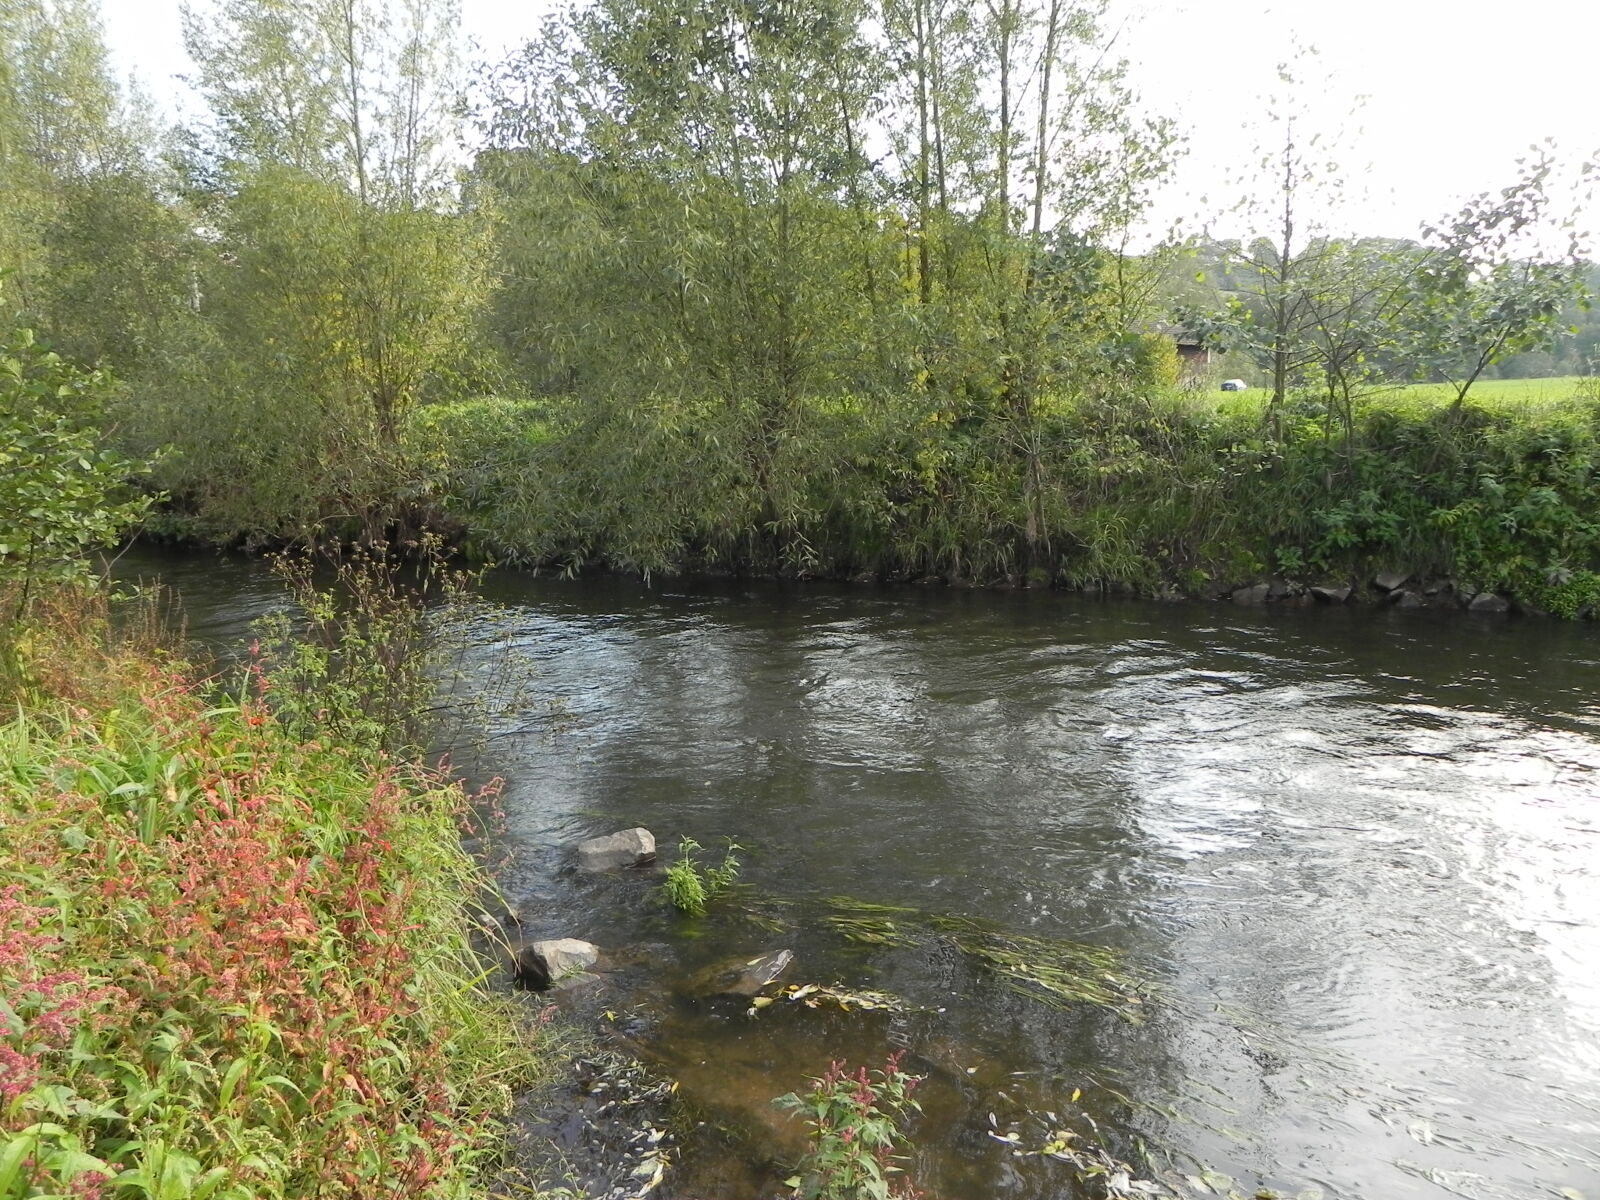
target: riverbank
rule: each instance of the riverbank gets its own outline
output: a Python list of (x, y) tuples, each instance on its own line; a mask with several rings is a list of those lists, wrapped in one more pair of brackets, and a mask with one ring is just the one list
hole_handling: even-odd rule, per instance
[(1574, 617), (1600, 599), (1600, 524), (1600, 404), (1580, 395), (1538, 406), (1485, 405), (1455, 411), (1428, 403), (1380, 396), (1343, 418), (1309, 399), (1290, 406), (1273, 435), (1257, 406), (1219, 407), (1209, 396), (1163, 393), (1103, 401), (1058, 399), (1042, 407), (1024, 453), (994, 431), (931, 419), (907, 406), (844, 405), (811, 414), (814, 426), (781, 446), (776, 488), (738, 487), (740, 432), (696, 411), (696, 430), (660, 438), (684, 413), (648, 404), (630, 415), (628, 439), (654, 457), (635, 471), (598, 475), (584, 465), (616, 461), (618, 432), (563, 420), (560, 409), (459, 406), (425, 413), (433, 467), (425, 482), (443, 510), (467, 529), (467, 546), (499, 560), (575, 569), (598, 565), (650, 573), (711, 568), (769, 574), (1047, 584), (1076, 590), (1121, 589), (1144, 594), (1215, 595), (1280, 577), (1304, 586), (1356, 584), (1389, 572), (1456, 581), (1458, 591), (1502, 593), (1546, 611)]
[[(1272, 601), (1321, 588), (1366, 595), (1373, 579), (1412, 579), (1430, 603), (1442, 593), (1571, 618), (1594, 614), (1600, 587), (1600, 403), (1580, 388), (1561, 398), (1528, 405), (1489, 400), (1457, 410), (1408, 393), (1376, 393), (1344, 413), (1302, 396), (1269, 421), (1259, 401), (1173, 391), (1042, 400), (1025, 432), (993, 417), (861, 399), (806, 405), (759, 454), (741, 414), (696, 402), (648, 398), (603, 421), (577, 400), (478, 400), (417, 409), (403, 438), (404, 497), (388, 508), (407, 526), (432, 525), (471, 558), (573, 573), (614, 570), (651, 576), (711, 574), (1049, 586), (1075, 591), (1216, 598), (1266, 584)], [(186, 509), (180, 504), (150, 522), (155, 533), (232, 541), (313, 534), (272, 528), (267, 507), (253, 532), (212, 525), (204, 504)]]
[(181, 1197), (462, 1197), (479, 1194), (500, 1155), (514, 1090), (540, 1075), (549, 1046), (519, 1008), (478, 988), (484, 970), (469, 941), (484, 878), (461, 846), (459, 821), (470, 814), (470, 798), (448, 776), (328, 739), (291, 736), (264, 700), (272, 682), (258, 671), (236, 684), (200, 677), (172, 651), (144, 606), (130, 626), (102, 595), (68, 592), (44, 601), (0, 632), (5, 693), (13, 715), (0, 728), (0, 953), (5, 979), (0, 1046), (0, 1195)]

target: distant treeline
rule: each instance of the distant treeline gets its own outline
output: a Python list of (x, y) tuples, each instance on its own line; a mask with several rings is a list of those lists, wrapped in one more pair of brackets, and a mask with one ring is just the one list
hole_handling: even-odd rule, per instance
[[(1528, 493), (1591, 512), (1592, 403), (1532, 418), (1478, 413), (1469, 401), (1475, 381), (1537, 364), (1580, 375), (1596, 332), (1580, 303), (1594, 272), (1552, 208), (1545, 157), (1408, 243), (1336, 238), (1298, 215), (1322, 184), (1292, 122), (1262, 114), (1276, 180), (1255, 242), (1130, 249), (1181, 141), (1170, 121), (1144, 110), (1110, 44), (1102, 0), (785, 0), (597, 0), (558, 11), (538, 38), (503, 62), (469, 68), (454, 56), (453, 6), (442, 0), (213, 0), (185, 16), (202, 118), (166, 129), (112, 81), (91, 0), (0, 0), (0, 251), (7, 304), (65, 356), (115, 373), (103, 431), (163, 499), (146, 522), (152, 533), (229, 543), (378, 538), (432, 526), (483, 555), (543, 565), (994, 578), (1195, 590), (1277, 571), (1336, 573), (1394, 557), (1491, 587), (1554, 588), (1594, 568), (1594, 531), (1581, 521), (1546, 539), (1521, 515), (1513, 549), (1488, 528)], [(1260, 410), (1219, 412), (1178, 360), (1175, 338), (1198, 339), (1265, 385)], [(1397, 378), (1450, 381), (1455, 401), (1437, 412), (1395, 413), (1377, 397)]]

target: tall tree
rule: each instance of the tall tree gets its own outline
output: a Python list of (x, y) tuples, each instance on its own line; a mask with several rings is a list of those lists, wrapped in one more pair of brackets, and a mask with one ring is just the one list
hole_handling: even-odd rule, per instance
[(1459, 411), (1474, 383), (1496, 364), (1519, 353), (1548, 348), (1556, 339), (1564, 309), (1575, 301), (1587, 303), (1586, 242), (1570, 220), (1556, 213), (1549, 186), (1555, 165), (1548, 149), (1521, 163), (1522, 176), (1504, 189), (1472, 197), (1458, 212), (1423, 230), (1423, 242), (1429, 251), (1411, 281), (1413, 309), (1410, 355), (1419, 376), (1447, 379), (1455, 391), (1451, 407)]
[[(405, 511), (402, 430), (410, 413), (473, 355), (470, 331), (489, 293), (486, 214), (462, 208), (449, 158), (457, 138), (453, 47), (457, 12), (452, 0), (218, 0), (205, 9), (185, 8), (185, 36), (211, 117), (190, 139), (203, 153), (193, 181), (216, 251), (199, 284), (207, 332), (187, 367), (201, 384), (171, 397), (156, 427), (171, 436), (180, 452), (165, 465), (166, 483), (221, 531), (375, 536)], [(193, 406), (205, 405), (211, 432), (195, 430)]]
[(135, 166), (140, 152), (129, 132), (121, 94), (110, 73), (95, 0), (0, 0), (0, 264), (15, 271), (10, 290), (16, 302), (36, 313), (41, 304), (45, 232), (63, 194), (78, 184)]
[(727, 504), (745, 510), (779, 555), (795, 525), (804, 476), (780, 465), (819, 397), (847, 394), (867, 384), (881, 359), (872, 316), (881, 284), (893, 275), (874, 205), (877, 188), (864, 146), (876, 64), (861, 32), (863, 13), (854, 0), (788, 0), (778, 3), (606, 0), (569, 12), (496, 76), (487, 127), (495, 152), (480, 159), (480, 177), (501, 193), (508, 214), (506, 314), (538, 314), (546, 323), (531, 340), (552, 359), (553, 379), (577, 386), (598, 420), (620, 419), (619, 404), (641, 421), (708, 423), (725, 455)]

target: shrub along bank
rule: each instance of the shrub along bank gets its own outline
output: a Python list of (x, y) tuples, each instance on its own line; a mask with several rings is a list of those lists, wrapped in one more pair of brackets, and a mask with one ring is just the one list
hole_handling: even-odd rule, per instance
[(435, 1197), (480, 1195), (482, 1169), (497, 1150), (488, 1128), (535, 1066), (538, 1049), (504, 1008), (473, 988), (480, 969), (468, 943), (469, 905), (481, 882), (457, 835), (467, 798), (448, 778), (353, 747), (288, 735), (256, 688), (222, 699), (148, 641), (110, 641), (104, 600), (71, 591), (34, 603), (30, 618), (0, 630), (12, 716), (0, 728), (0, 1197)]
[(469, 550), (501, 560), (573, 570), (594, 566), (650, 572), (713, 570), (998, 581), (1201, 595), (1273, 577), (1334, 583), (1394, 569), (1456, 580), (1464, 591), (1499, 591), (1563, 616), (1578, 616), (1600, 598), (1600, 399), (1580, 389), (1568, 399), (1534, 405), (1493, 404), (1452, 409), (1391, 392), (1339, 413), (1310, 398), (1287, 404), (1274, 429), (1251, 407), (1219, 408), (1209, 396), (1158, 390), (1139, 396), (1055, 398), (1029, 415), (1027, 426), (860, 399), (808, 406), (771, 438), (732, 410), (676, 399), (646, 399), (564, 417), (560, 408), (492, 400), (424, 408), (412, 433), (421, 467), (416, 491), (462, 530)]

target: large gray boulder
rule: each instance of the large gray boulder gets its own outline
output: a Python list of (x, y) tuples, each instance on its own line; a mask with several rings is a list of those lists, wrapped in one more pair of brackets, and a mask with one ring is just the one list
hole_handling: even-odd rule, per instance
[(542, 991), (584, 972), (598, 961), (600, 950), (593, 944), (576, 938), (561, 938), (524, 943), (515, 949), (513, 978), (522, 986)]
[(656, 854), (656, 843), (653, 834), (645, 828), (638, 827), (605, 836), (588, 839), (577, 846), (578, 866), (585, 871), (603, 871), (640, 866), (654, 861)]
[(1497, 614), (1509, 612), (1510, 603), (1505, 597), (1493, 592), (1482, 592), (1473, 597), (1468, 607), (1470, 612), (1481, 613)]
[(1270, 590), (1270, 585), (1263, 583), (1234, 590), (1231, 595), (1232, 602), (1236, 604), (1249, 605), (1258, 605), (1263, 604), (1267, 601)]
[(1372, 581), (1373, 586), (1381, 591), (1392, 592), (1401, 588), (1412, 578), (1409, 572), (1390, 571), (1378, 574)]
[(1348, 586), (1331, 587), (1327, 586), (1315, 586), (1310, 589), (1310, 593), (1320, 602), (1329, 604), (1340, 605), (1348, 603), (1353, 589)]

